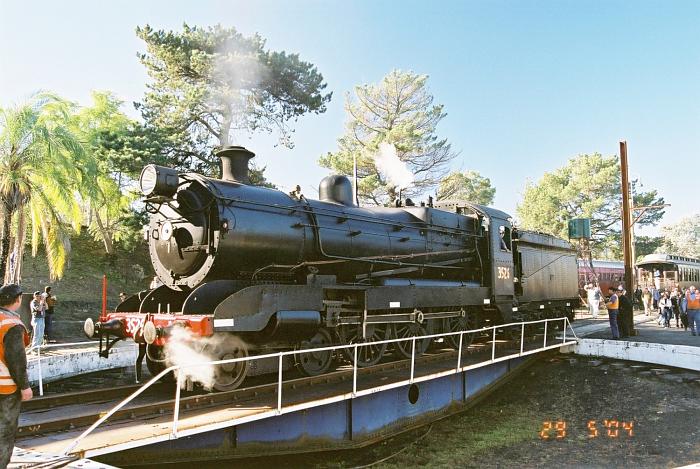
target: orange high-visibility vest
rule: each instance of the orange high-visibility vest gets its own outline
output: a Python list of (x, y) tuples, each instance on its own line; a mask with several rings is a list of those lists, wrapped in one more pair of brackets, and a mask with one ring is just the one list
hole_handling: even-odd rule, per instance
[[(608, 310), (618, 310), (619, 308), (619, 299), (617, 295), (613, 294), (610, 298), (610, 299), (606, 306)], [(614, 302), (613, 300), (614, 297)]]
[(5, 395), (12, 394), (17, 391), (17, 385), (10, 375), (5, 359), (4, 338), (6, 333), (13, 327), (20, 325), (23, 329), (23, 340), (25, 346), (29, 345), (29, 336), (25, 327), (20, 318), (13, 315), (9, 315), (0, 310), (0, 394)]
[(700, 292), (696, 291), (694, 297), (695, 295), (695, 299), (691, 299), (691, 296), (690, 291), (686, 291), (687, 309), (690, 310), (700, 310)]

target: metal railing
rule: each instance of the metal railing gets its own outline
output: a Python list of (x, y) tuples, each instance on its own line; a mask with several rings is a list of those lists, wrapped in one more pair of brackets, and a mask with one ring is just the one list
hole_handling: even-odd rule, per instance
[[(112, 451), (127, 449), (145, 444), (149, 444), (233, 426), (273, 416), (328, 404), (454, 374), (500, 362), (576, 343), (576, 335), (567, 317), (495, 325), (478, 329), (358, 343), (289, 351), (229, 359), (170, 366), (159, 373), (132, 394), (101, 417), (66, 447), (62, 454), (67, 455), (74, 451), (80, 442), (116, 413), (169, 373), (176, 372), (177, 378), (172, 422), (170, 434), (163, 436), (152, 436), (140, 443), (132, 442), (116, 445), (119, 449), (112, 449)], [(181, 390), (183, 386), (183, 369), (200, 366), (213, 366), (267, 359), (278, 359), (277, 396), (276, 408), (254, 414), (207, 425), (184, 431), (179, 431)], [(353, 363), (352, 370), (352, 391), (312, 401), (283, 406), (282, 402), (284, 357), (295, 355), (328, 351), (332, 352), (352, 348)], [(365, 389), (358, 390), (358, 348), (403, 342), (411, 341), (410, 377), (406, 379)], [(428, 339), (444, 338), (459, 335), (456, 366), (448, 370), (415, 377), (416, 342)], [(465, 334), (482, 334), (492, 331), (491, 350), (491, 359), (471, 365), (462, 365), (462, 352)], [(503, 328), (520, 326), (520, 351), (515, 353), (496, 358), (496, 331)], [(544, 323), (544, 340), (542, 346), (531, 350), (524, 350), (525, 326)], [(563, 323), (561, 341), (557, 338), (548, 345), (547, 331), (549, 323)], [(105, 447), (93, 450), (83, 450), (79, 451), (84, 458), (106, 453)], [(574, 340), (567, 341), (567, 327), (571, 332)]]

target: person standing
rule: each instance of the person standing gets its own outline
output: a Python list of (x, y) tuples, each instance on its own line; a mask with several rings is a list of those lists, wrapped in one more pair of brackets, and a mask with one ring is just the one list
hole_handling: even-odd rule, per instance
[(672, 318), (675, 317), (676, 328), (680, 328), (680, 312), (681, 294), (676, 286), (671, 293), (670, 298), (672, 305)]
[(599, 308), (601, 296), (600, 288), (596, 285), (592, 284), (587, 284), (585, 288), (587, 292), (587, 299), (589, 307), (589, 310), (593, 318), (597, 318), (599, 313)]
[(610, 295), (606, 305), (608, 312), (610, 325), (613, 339), (619, 339), (620, 337), (617, 321), (618, 312), (619, 308), (619, 299), (615, 292), (614, 287), (609, 287), (608, 290), (609, 295)]
[(643, 294), (642, 290), (638, 284), (634, 292), (634, 306), (638, 309), (642, 309), (643, 306), (642, 301), (642, 294)]
[(659, 308), (661, 312), (663, 319), (663, 327), (666, 328), (670, 327), (670, 321), (672, 313), (672, 303), (666, 292), (664, 292), (661, 297), (659, 304)]
[(53, 338), (53, 316), (57, 300), (56, 296), (51, 293), (53, 287), (46, 286), (43, 295), (42, 293), (42, 298), (45, 303), (46, 307), (45, 313), (45, 331), (44, 335), (47, 342), (51, 341)]
[(642, 300), (644, 308), (645, 314), (647, 316), (651, 315), (650, 314), (651, 307), (652, 303), (652, 297), (651, 293), (648, 288), (645, 287), (642, 296)]
[(626, 338), (630, 336), (632, 327), (630, 325), (633, 321), (633, 304), (627, 296), (622, 284), (618, 287), (617, 294), (619, 301), (618, 324), (621, 338)]
[(29, 343), (29, 335), (16, 310), (21, 306), (22, 289), (18, 285), (12, 284), (0, 286), (0, 468), (8, 466), (13, 451), (20, 411), (21, 401), (27, 401), (33, 397), (27, 374), (27, 365), (25, 348)]
[(697, 291), (695, 286), (690, 286), (685, 296), (685, 304), (688, 318), (688, 322), (693, 336), (700, 334), (700, 292)]
[(42, 295), (40, 291), (35, 291), (33, 297), (33, 299), (30, 303), (30, 309), (32, 317), (31, 324), (33, 329), (32, 344), (32, 348), (38, 347), (42, 345), (45, 325), (45, 313), (46, 305), (42, 299)]

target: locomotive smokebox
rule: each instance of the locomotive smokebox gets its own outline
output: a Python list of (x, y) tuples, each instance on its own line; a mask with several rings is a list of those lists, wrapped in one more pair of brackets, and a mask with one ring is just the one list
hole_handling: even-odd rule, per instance
[(213, 152), (220, 160), (220, 179), (226, 181), (235, 182), (248, 185), (250, 184), (248, 163), (250, 159), (254, 157), (254, 153), (241, 146), (225, 146)]

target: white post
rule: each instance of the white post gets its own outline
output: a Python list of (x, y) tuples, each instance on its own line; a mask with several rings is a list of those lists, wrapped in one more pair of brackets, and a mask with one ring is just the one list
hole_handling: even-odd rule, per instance
[(566, 335), (567, 323), (567, 319), (565, 316), (563, 322), (564, 322), (563, 327), (563, 342), (561, 343), (565, 343), (566, 341)]
[(492, 348), (492, 361), (495, 360), (495, 352), (496, 334), (496, 328), (494, 325), (493, 329)]
[(458, 372), (461, 366), (461, 355), (462, 351), (463, 339), (464, 332), (461, 332), (459, 338), (458, 358), (457, 363), (457, 370)]
[(415, 335), (412, 339), (412, 353), (411, 357), (410, 378), (410, 382), (412, 383), (414, 379), (414, 375), (415, 357), (415, 348), (416, 342)]
[(547, 335), (548, 319), (545, 319), (544, 332), (544, 341), (543, 348), (545, 348), (547, 343)]
[(278, 392), (277, 413), (281, 415), (282, 403), (282, 386), (283, 380), (282, 382), (283, 361), (283, 357), (280, 353), (279, 357), (278, 374)]
[(43, 396), (43, 374), (41, 364), (41, 345), (39, 345), (37, 349), (37, 357), (39, 376), (39, 390), (40, 396)]
[(521, 336), (521, 342), (520, 353), (522, 356), (522, 354), (524, 350), (524, 333), (525, 323), (522, 323)]
[(355, 344), (353, 352), (354, 353), (353, 368), (353, 389), (352, 393), (353, 397), (355, 397), (357, 392), (357, 372), (358, 366), (357, 368), (358, 352), (358, 346), (359, 345)]
[(177, 368), (177, 381), (176, 394), (175, 398), (173, 423), (172, 427), (171, 438), (174, 439), (178, 438), (177, 434), (179, 418), (180, 399), (182, 380), (182, 376), (183, 374), (181, 368)]

